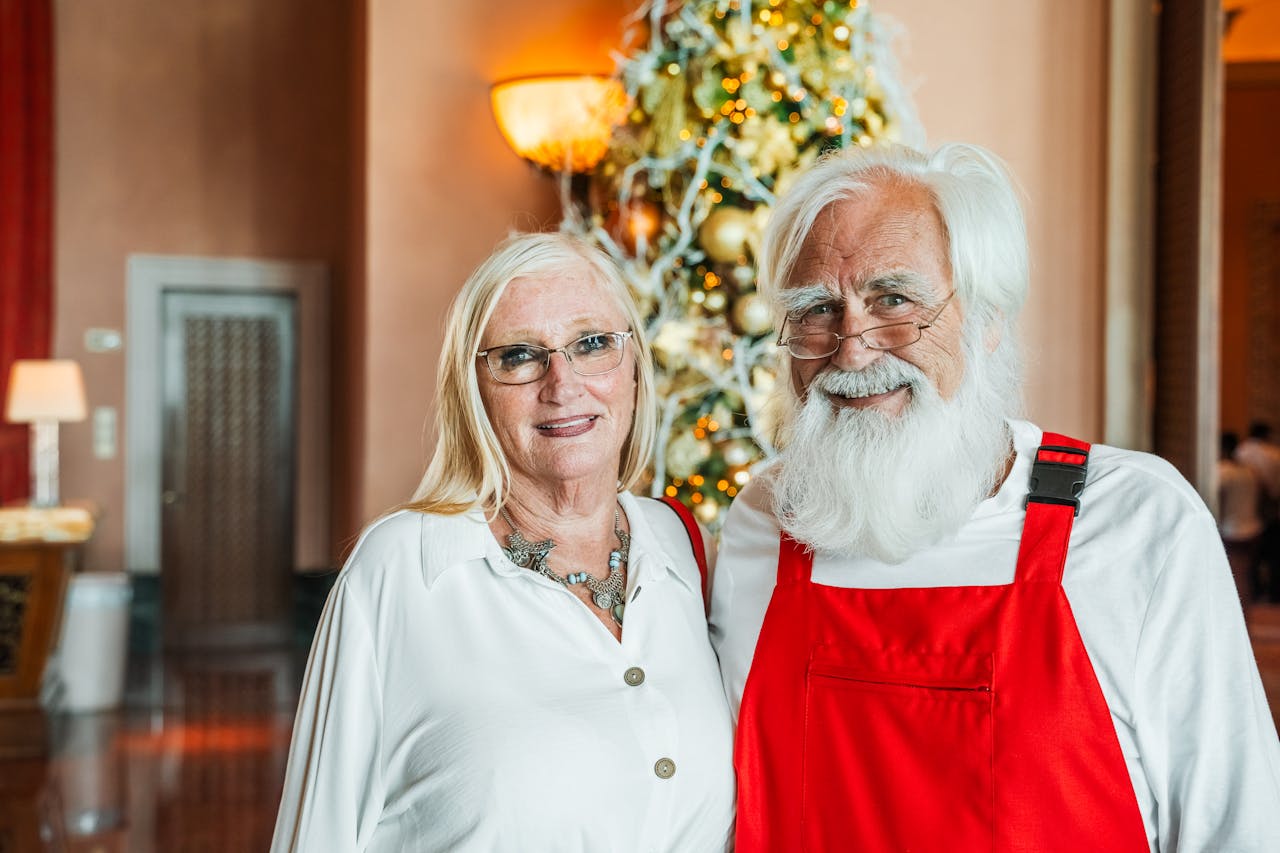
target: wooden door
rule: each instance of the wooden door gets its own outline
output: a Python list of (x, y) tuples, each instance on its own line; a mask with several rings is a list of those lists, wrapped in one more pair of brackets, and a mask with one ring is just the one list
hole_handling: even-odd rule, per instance
[(288, 640), (292, 616), (291, 584), (294, 525), (296, 370), (295, 300), (290, 294), (269, 293), (172, 291), (162, 294), (163, 324), (162, 404), (163, 408), (161, 567), (163, 633), (167, 644), (182, 646), (275, 644)]

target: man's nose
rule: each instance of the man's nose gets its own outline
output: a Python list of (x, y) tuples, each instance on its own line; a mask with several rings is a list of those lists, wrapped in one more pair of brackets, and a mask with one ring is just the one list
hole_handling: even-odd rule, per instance
[(859, 336), (862, 328), (854, 329), (847, 327), (840, 331), (842, 338), (836, 351), (831, 357), (832, 364), (842, 370), (851, 371), (859, 371), (870, 365), (881, 356), (882, 351), (867, 347)]

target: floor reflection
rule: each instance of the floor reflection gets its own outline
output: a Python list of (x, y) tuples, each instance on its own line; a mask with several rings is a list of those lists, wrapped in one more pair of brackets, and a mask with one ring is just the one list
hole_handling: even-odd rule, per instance
[[(67, 851), (74, 853), (192, 853), (265, 850), (269, 844), (281, 787), (302, 662), (299, 649), (141, 659), (131, 664), (125, 711), (54, 716), (47, 719), (49, 749), (47, 757), (0, 761), (0, 853)], [(1280, 712), (1280, 605), (1257, 605), (1249, 609), (1249, 624), (1263, 680), (1275, 712)]]
[[(46, 762), (31, 762), (26, 795), (29, 819), (16, 821), (11, 839), (0, 826), (0, 851), (97, 851), (101, 853), (139, 853), (261, 851), (269, 845), (282, 782), (300, 670), (297, 653), (255, 651), (168, 657), (137, 662), (131, 667), (126, 711), (57, 715), (49, 717), (50, 751)], [(8, 765), (0, 762), (0, 775), (7, 775)]]

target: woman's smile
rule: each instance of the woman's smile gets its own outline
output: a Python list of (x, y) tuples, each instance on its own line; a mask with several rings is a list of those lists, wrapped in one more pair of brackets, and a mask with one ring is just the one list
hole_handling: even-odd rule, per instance
[(598, 416), (587, 415), (559, 419), (537, 425), (537, 430), (543, 435), (554, 437), (571, 437), (583, 434), (594, 428)]

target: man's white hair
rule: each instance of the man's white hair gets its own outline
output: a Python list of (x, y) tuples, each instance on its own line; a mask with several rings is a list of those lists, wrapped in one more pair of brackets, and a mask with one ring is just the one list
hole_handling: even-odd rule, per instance
[(817, 550), (895, 563), (955, 532), (1002, 477), (1010, 445), (1004, 420), (1020, 413), (1021, 368), (1014, 325), (1028, 288), (1028, 258), (1024, 217), (1011, 179), (1000, 159), (979, 147), (955, 144), (924, 154), (904, 147), (856, 149), (827, 156), (799, 179), (775, 209), (765, 233), (760, 261), (760, 290), (774, 303), (781, 328), (786, 300), (782, 297), (802, 248), (822, 212), (835, 203), (910, 186), (926, 188), (941, 219), (955, 294), (964, 311), (963, 343), (964, 377), (953, 399), (944, 401), (922, 371), (889, 352), (858, 373), (829, 367), (814, 378), (809, 387), (826, 393), (864, 395), (886, 386), (909, 385), (912, 399), (900, 417), (889, 417), (876, 410), (833, 410), (824, 393), (810, 394), (802, 401), (790, 383), (779, 383), (783, 397), (779, 443), (785, 450), (774, 482), (773, 506), (783, 528), (799, 541)]
[(897, 185), (919, 185), (928, 191), (943, 222), (954, 287), (968, 324), (986, 330), (995, 325), (1006, 340), (1027, 293), (1029, 278), (1026, 226), (1018, 196), (1008, 169), (996, 155), (978, 146), (948, 143), (927, 154), (902, 146), (856, 148), (830, 153), (801, 176), (774, 208), (763, 237), (759, 262), (759, 291), (775, 305), (780, 328), (783, 317), (778, 305), (778, 292), (786, 287), (801, 248), (822, 211), (833, 204)]

